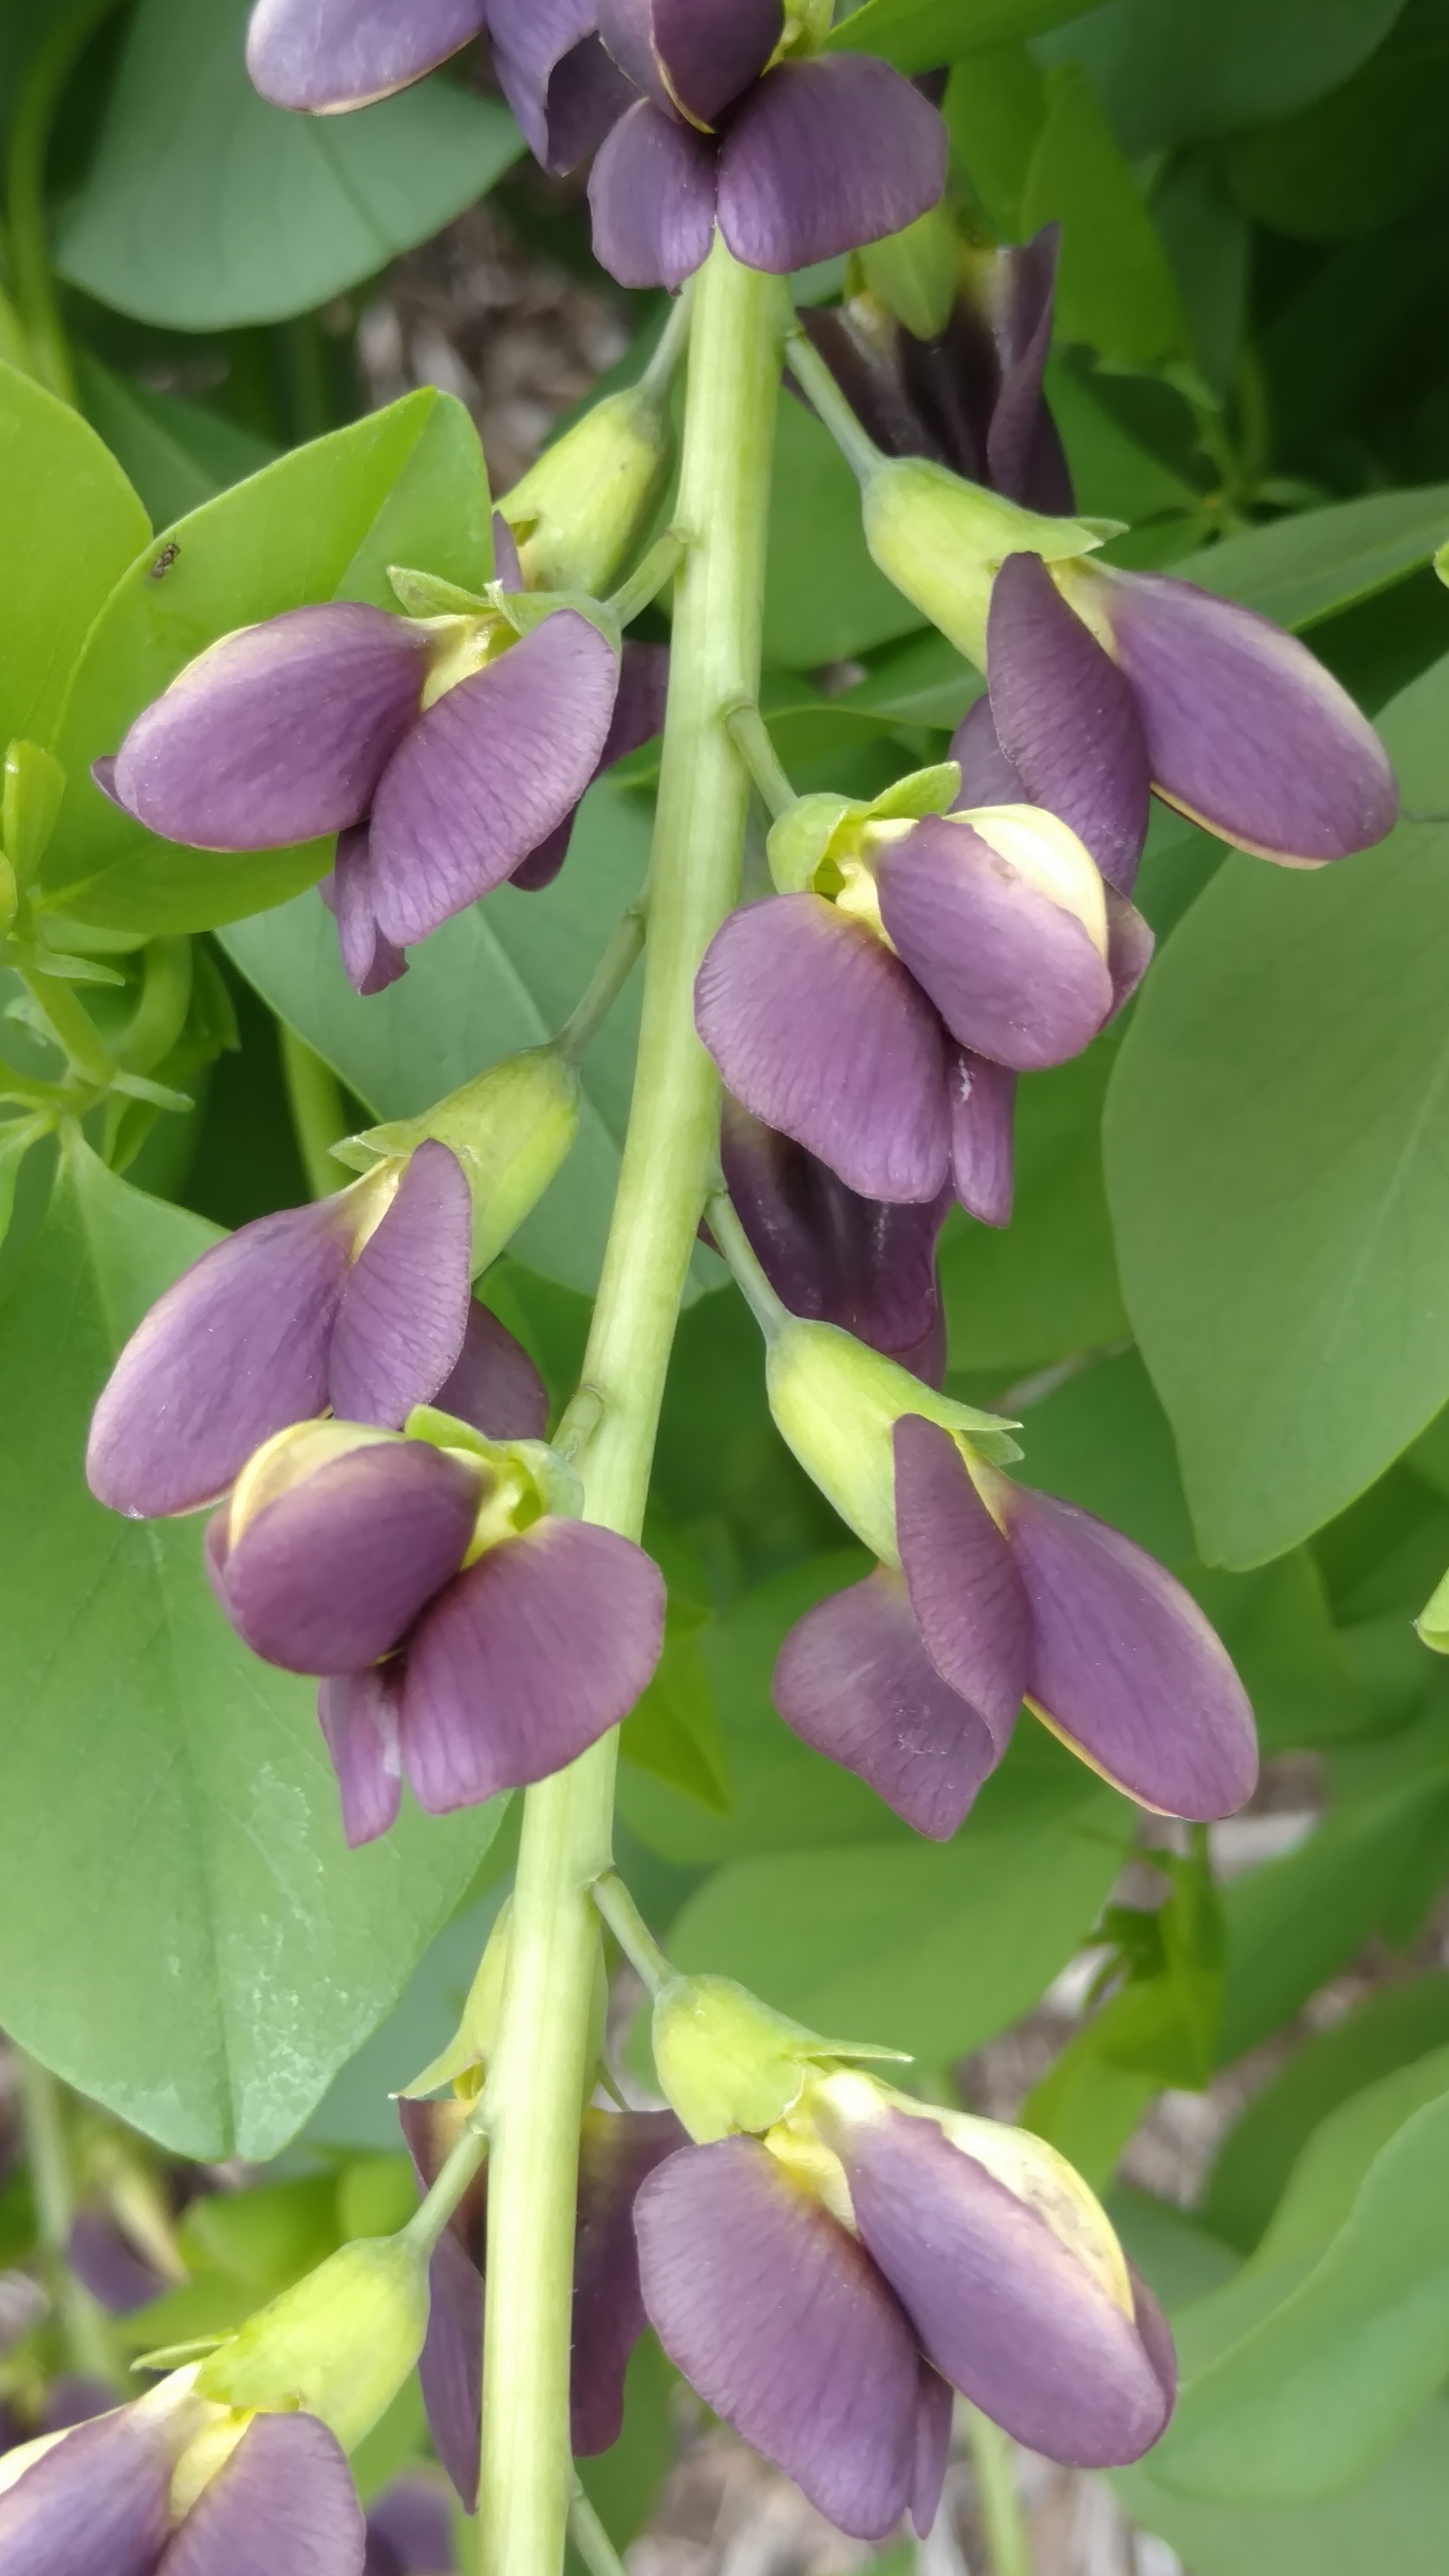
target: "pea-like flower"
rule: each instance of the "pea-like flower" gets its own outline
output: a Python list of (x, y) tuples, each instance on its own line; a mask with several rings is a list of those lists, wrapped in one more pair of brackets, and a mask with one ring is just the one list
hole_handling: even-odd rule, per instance
[[(1105, 885), (1084, 843), (1053, 814), (1016, 802), (914, 816), (884, 810), (901, 789), (867, 807), (807, 798), (770, 836), (777, 877), (799, 887), (737, 910), (712, 940), (696, 982), (695, 1023), (729, 1090), (757, 1117), (808, 1149), (864, 1198), (929, 1204), (950, 1184), (963, 1205), (993, 1223), (1009, 1214), (1013, 1074), (1059, 1063), (1083, 1050), (1138, 983), (1151, 953), (1151, 935), (1130, 904)], [(793, 816), (817, 805), (844, 809), (828, 832), (807, 831)], [(941, 800), (956, 792), (959, 773), (948, 765)], [(780, 855), (779, 835), (798, 830)]]
[(1085, 1510), (1016, 1482), (1001, 1469), (1014, 1450), (997, 1423), (921, 1393), (908, 1377), (826, 1325), (792, 1324), (771, 1343), (767, 1363), (774, 1419), (801, 1462), (879, 1562), (872, 1574), (809, 1610), (783, 1643), (771, 1686), (778, 1713), (806, 1743), (862, 1776), (915, 1830), (940, 1840), (954, 1832), (1005, 1751), (1022, 1701), (1093, 1769), (1149, 1810), (1205, 1822), (1234, 1812), (1252, 1794), (1258, 1761), (1252, 1711), (1226, 1650), (1193, 1599), (1157, 1561)]
[(620, 651), (591, 619), (568, 607), (543, 615), (520, 635), (501, 609), (416, 619), (353, 602), (302, 607), (224, 637), (196, 658), (134, 722), (115, 758), (96, 765), (99, 783), (123, 808), (160, 837), (210, 851), (262, 850), (338, 835), (332, 894), (345, 966), (358, 990), (377, 991), (403, 970), (402, 950), (512, 876), (567, 821), (604, 758), (620, 692)]
[(1045, 2142), (987, 2121), (930, 2109), (865, 2076), (837, 2069), (812, 2076), (789, 2114), (760, 2137), (738, 2134), (678, 2150), (644, 2183), (635, 2206), (644, 2304), (666, 2350), (700, 2394), (840, 2527), (867, 2540), (885, 2537), (906, 2510), (923, 2533), (934, 2518), (948, 2454), (952, 2387), (1030, 2447), (1071, 2465), (1099, 2467), (1137, 2459), (1165, 2428), (1176, 2391), (1171, 2339), (1150, 2295), (1132, 2276), (1104, 2213), (1069, 2165)]
[(628, 1539), (576, 1517), (582, 1494), (563, 1461), (537, 1441), (497, 1442), (438, 1412), (410, 1417), (413, 1438), (335, 1420), (298, 1426), (264, 1444), (207, 1530), (207, 1567), (224, 1613), (252, 1650), (281, 1668), (320, 1676), (319, 1715), (341, 1790), (344, 1830), (353, 1845), (377, 1837), (396, 1819), (404, 1774), (426, 1812), (444, 1813), (532, 1783), (569, 1763), (630, 1711), (651, 1677), (662, 1647), (664, 1587), (654, 1562)]
[[(646, 2177), (686, 2139), (672, 2111), (614, 2113), (589, 2108), (581, 2129), (574, 2258), (570, 2448), (580, 2458), (610, 2449), (621, 2432), (626, 2364), (646, 2324), (633, 2224), (635, 2196)], [(430, 2320), (419, 2369), (435, 2449), (469, 2512), (476, 2504), (479, 2470), (487, 2184), (485, 2165), (439, 2240), (432, 2259)], [(398, 2103), (404, 2135), (422, 2189), (434, 2182), (467, 2114), (465, 2102), (405, 2100)]]
[(254, 1452), (277, 1432), (331, 1410), (355, 1422), (399, 1429), (414, 1406), (431, 1401), (500, 1437), (537, 1437), (545, 1426), (546, 1398), (531, 1364), (512, 1337), (470, 1295), (473, 1202), (461, 1162), (446, 1146), (431, 1139), (327, 1199), (249, 1223), (202, 1256), (155, 1305), (122, 1351), (94, 1413), (87, 1455), (88, 1482), (100, 1501), (133, 1517), (171, 1516), (211, 1504), (229, 1489)]

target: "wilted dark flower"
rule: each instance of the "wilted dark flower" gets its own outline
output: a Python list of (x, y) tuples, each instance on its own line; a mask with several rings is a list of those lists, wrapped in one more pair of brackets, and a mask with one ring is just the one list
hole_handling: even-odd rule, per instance
[(359, 991), (376, 992), (403, 971), (402, 949), (512, 876), (569, 818), (605, 755), (620, 685), (620, 653), (589, 617), (562, 607), (518, 634), (501, 609), (415, 620), (358, 603), (337, 602), (293, 610), (225, 637), (199, 656), (133, 724), (114, 760), (97, 764), (98, 781), (126, 811), (163, 838), (208, 850), (261, 850), (338, 834), (332, 896), (346, 970)]
[(331, 1409), (350, 1420), (397, 1430), (415, 1405), (446, 1397), (443, 1409), (507, 1439), (539, 1436), (547, 1400), (530, 1362), (500, 1324), (469, 1296), (473, 1204), (461, 1164), (447, 1147), (428, 1139), (404, 1162), (388, 1163), (329, 1198), (246, 1225), (206, 1254), (158, 1301), (123, 1350), (95, 1410), (87, 1455), (87, 1475), (97, 1498), (132, 1517), (173, 1516), (214, 1501), (231, 1486), (253, 1452), (275, 1433)]
[(252, 1650), (285, 1669), (323, 1676), (318, 1712), (341, 1788), (344, 1829), (354, 1845), (386, 1832), (397, 1812), (403, 1773), (426, 1811), (441, 1814), (540, 1779), (573, 1759), (628, 1713), (651, 1677), (662, 1646), (663, 1581), (649, 1556), (613, 1531), (577, 1519), (578, 1490), (561, 1461), (535, 1441), (495, 1442), (435, 1413), (427, 1437), (409, 1438), (331, 1420), (280, 1433), (257, 1453), (207, 1532), (207, 1564), (221, 1607)]
[(952, 1419), (925, 1419), (904, 1375), (894, 1398), (880, 1366), (826, 1327), (793, 1326), (769, 1353), (772, 1408), (783, 1435), (847, 1521), (882, 1560), (872, 1574), (811, 1609), (785, 1639), (771, 1684), (778, 1712), (807, 1743), (862, 1776), (915, 1830), (940, 1840), (954, 1832), (1006, 1749), (1022, 1700), (1075, 1752), (1145, 1808), (1203, 1821), (1234, 1813), (1253, 1791), (1258, 1763), (1252, 1712), (1227, 1652), (1194, 1601), (1159, 1563), (1088, 1512), (1011, 1480)]
[(667, 2352), (711, 2406), (792, 2477), (835, 2524), (863, 2538), (882, 2539), (908, 2509), (923, 2534), (933, 2521), (946, 2464), (953, 2385), (1030, 2447), (1070, 2464), (1098, 2467), (1135, 2459), (1159, 2436), (1171, 2411), (1176, 2377), (1169, 2335), (1148, 2293), (1132, 2279), (1106, 2217), (1071, 2168), (1044, 2142), (993, 2123), (927, 2109), (866, 2077), (837, 2070), (809, 2080), (795, 2109), (762, 2139), (742, 2134), (680, 2149), (641, 2188), (636, 2207), (644, 2304)]
[[(589, 2456), (613, 2447), (622, 2425), (625, 2371), (631, 2352), (646, 2324), (632, 2219), (635, 2198), (643, 2180), (684, 2142), (685, 2133), (671, 2111), (614, 2113), (586, 2110), (581, 2135), (575, 2244), (572, 2355), (571, 2448), (576, 2456)], [(476, 2501), (479, 2467), (486, 2197), (486, 2166), (458, 2208), (433, 2253), (431, 2322), (419, 2367), (434, 2446), (469, 2511)], [(398, 2103), (404, 2134), (421, 2186), (426, 2190), (436, 2178), (467, 2114), (464, 2102), (403, 2100)]]

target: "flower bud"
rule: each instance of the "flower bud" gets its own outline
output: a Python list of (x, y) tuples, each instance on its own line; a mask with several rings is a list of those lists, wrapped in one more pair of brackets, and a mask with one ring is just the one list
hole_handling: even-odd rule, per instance
[(863, 524), (868, 549), (880, 569), (960, 651), (984, 670), (987, 614), (995, 575), (1008, 554), (1028, 551), (1049, 562), (1083, 556), (1120, 531), (1120, 523), (1101, 519), (1044, 517), (959, 477), (932, 460), (881, 458), (872, 466), (863, 487)]
[(675, 441), (668, 403), (641, 384), (606, 397), (546, 451), (497, 507), (516, 537), (524, 584), (531, 589), (604, 595), (648, 530), (674, 465)]
[(401, 2236), (351, 2242), (264, 2308), (202, 2364), (195, 2383), (199, 2396), (242, 2410), (298, 2407), (322, 2419), (345, 2450), (354, 2450), (387, 2409), (419, 2359), (428, 2320), (428, 2252)]
[(491, 1265), (552, 1182), (574, 1144), (579, 1122), (579, 1078), (559, 1046), (546, 1045), (500, 1060), (420, 1116), (367, 1130), (335, 1149), (338, 1159), (358, 1170), (368, 1170), (376, 1160), (408, 1155), (427, 1138), (443, 1143), (455, 1155), (467, 1179), (473, 1203), (472, 1271), (475, 1276)]
[(962, 1449), (1000, 1466), (1022, 1455), (1007, 1423), (928, 1388), (901, 1366), (831, 1325), (792, 1319), (776, 1336), (767, 1350), (767, 1390), (776, 1426), (796, 1457), (845, 1522), (883, 1564), (900, 1566), (895, 1527), (895, 1472), (892, 1439), (895, 1422), (903, 1415), (919, 1415), (950, 1433)]
[(662, 2089), (695, 2142), (708, 2143), (737, 2132), (762, 2132), (782, 2120), (798, 2100), (814, 2065), (839, 2058), (901, 2058), (901, 2051), (823, 2038), (771, 2009), (733, 1979), (709, 1975), (675, 1977), (655, 2001), (652, 2030), (654, 2061)]

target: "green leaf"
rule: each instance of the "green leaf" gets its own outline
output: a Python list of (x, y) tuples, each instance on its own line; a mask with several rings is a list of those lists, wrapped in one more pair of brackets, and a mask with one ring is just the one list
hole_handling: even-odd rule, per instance
[(266, 439), (199, 405), (154, 391), (112, 372), (88, 351), (76, 350), (76, 365), (85, 414), (127, 473), (156, 526), (165, 527), (274, 460), (277, 450)]
[(860, 492), (855, 476), (818, 422), (797, 401), (785, 400), (779, 406), (770, 507), (764, 638), (765, 661), (791, 670), (805, 670), (855, 656), (922, 626), (921, 615), (876, 567), (867, 552), (862, 531)]
[(1348, 77), (1382, 40), (1403, 6), (1403, 0), (1169, 0), (1111, 0), (1059, 35), (1046, 37), (1041, 50), (1047, 60), (1079, 63), (1092, 79), (1125, 150), (1131, 155), (1260, 124), (1292, 113)]
[(132, 1524), (105, 1511), (86, 1492), (81, 1464), (89, 1412), (121, 1343), (159, 1292), (217, 1237), (202, 1220), (136, 1193), (74, 1141), (63, 1158), (50, 1210), (4, 1302), (0, 1387), (7, 1437), (0, 1475), (0, 1535), (10, 1719), (0, 1743), (0, 2014), (13, 2037), (82, 2091), (181, 2154), (270, 2157), (293, 2135), (338, 2068), (392, 2005), (416, 1958), (464, 1889), (496, 1827), (496, 1807), (433, 1822), (410, 1811), (382, 1842), (348, 1852), (309, 1685), (253, 1660), (215, 1608), (202, 1567), (200, 1522)]
[(1309, 511), (1239, 535), (1174, 563), (1174, 574), (1250, 607), (1288, 629), (1300, 632), (1387, 588), (1430, 561), (1449, 523), (1449, 484), (1379, 493)]
[(505, 109), (436, 78), (351, 116), (315, 118), (278, 111), (261, 100), (247, 77), (243, 47), (249, 0), (143, 0), (128, 29), (89, 168), (61, 226), (56, 256), (63, 275), (102, 302), (148, 322), (197, 331), (272, 321), (308, 310), (386, 267), (395, 254), (431, 236), (494, 183), (524, 147)]
[(1440, 0), (1410, 0), (1380, 50), (1352, 79), (1315, 102), (1297, 116), (1244, 138), (1229, 154), (1225, 171), (1232, 193), (1249, 215), (1275, 232), (1310, 241), (1335, 241), (1367, 234), (1400, 220), (1442, 185), (1445, 129), (1449, 121), (1449, 31)]
[(1025, 42), (1008, 43), (977, 55), (951, 73), (941, 107), (954, 150), (995, 228), (1009, 239), (1019, 232), (1019, 210), (1030, 160), (1046, 115), (1045, 82), (1040, 68)]
[[(504, 887), (447, 923), (413, 952), (408, 974), (384, 993), (364, 1000), (353, 992), (342, 971), (333, 921), (313, 893), (227, 931), (223, 944), (264, 1000), (332, 1067), (380, 1120), (413, 1117), (496, 1060), (553, 1036), (581, 995), (612, 928), (641, 885), (648, 858), (650, 821), (648, 806), (604, 780), (591, 791), (576, 828), (569, 862), (553, 886), (540, 894)], [(631, 1085), (638, 1010), (637, 984), (625, 995), (583, 1061), (579, 1138), (560, 1175), (520, 1230), (512, 1249), (531, 1268), (576, 1289), (593, 1289), (612, 1204)]]
[[(1449, 1258), (1449, 1213), (1440, 1179), (1449, 1141), (1449, 1050), (1442, 1003), (1449, 969), (1449, 917), (1441, 893), (1449, 826), (1407, 818), (1380, 849), (1310, 876), (1232, 857), (1180, 926), (1149, 979), (1120, 1056), (1105, 1125), (1108, 1182), (1127, 1306), (1176, 1435), (1201, 1552), (1209, 1561), (1247, 1567), (1280, 1553), (1343, 1509), (1427, 1423), (1449, 1395), (1449, 1312), (1439, 1292)], [(1433, 813), (1449, 804), (1449, 661), (1441, 662), (1396, 700), (1382, 723), (1408, 808)]]
[(926, 71), (1032, 35), (1079, 14), (1081, 0), (866, 0), (837, 27), (829, 41), (833, 50), (858, 50), (875, 54), (909, 73)]
[(1032, 152), (1023, 190), (1020, 227), (1028, 238), (1050, 221), (1062, 224), (1062, 241), (1056, 300), (1056, 326), (1063, 339), (1087, 342), (1104, 360), (1126, 368), (1149, 369), (1188, 354), (1188, 333), (1175, 278), (1148, 211), (1090, 83), (1074, 66), (1062, 65), (1048, 79), (1046, 120)]
[(1449, 2407), (1438, 2402), (1425, 2411), (1398, 2449), (1368, 2478), (1322, 2504), (1295, 2508), (1206, 2505), (1176, 2494), (1158, 2484), (1146, 2466), (1111, 2474), (1110, 2483), (1134, 2523), (1163, 2538), (1198, 2576), (1388, 2576), (1442, 2576), (1445, 2527), (1449, 2524)]
[(238, 856), (190, 851), (159, 841), (108, 801), (90, 780), (91, 762), (116, 751), (130, 723), (198, 652), (230, 630), (305, 603), (341, 597), (394, 607), (385, 566), (401, 558), (477, 586), (491, 571), (491, 529), (486, 475), (475, 430), (461, 404), (426, 387), (383, 410), (285, 456), (176, 523), (118, 581), (88, 637), (52, 745), (68, 771), (68, 793), (45, 860), (45, 888), (83, 918), (118, 928), (169, 931), (210, 927), (285, 899), (316, 879), (327, 865), (328, 844)]
[(0, 366), (0, 556), (5, 568), (5, 610), (0, 625), (0, 747), (15, 737), (47, 738), (88, 627), (113, 586), (151, 533), (144, 507), (100, 439), (75, 411), (8, 366)]
[(682, 1971), (708, 1969), (735, 1977), (777, 2008), (816, 2028), (846, 2028), (907, 2050), (929, 2067), (949, 2063), (1029, 2010), (1084, 1939), (1122, 1862), (1131, 1813), (1036, 1730), (1021, 1728), (1005, 1767), (990, 1781), (961, 1832), (948, 1845), (923, 1844), (913, 1837), (771, 1854), (727, 1864), (687, 1903), (670, 1932), (668, 1950)]

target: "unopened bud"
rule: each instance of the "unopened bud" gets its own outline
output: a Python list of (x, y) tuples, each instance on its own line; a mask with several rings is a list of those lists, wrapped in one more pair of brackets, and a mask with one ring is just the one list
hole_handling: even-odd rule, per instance
[(649, 529), (674, 463), (674, 438), (668, 403), (640, 384), (602, 399), (546, 452), (497, 507), (515, 535), (525, 584), (531, 589), (605, 594)]
[(345, 2450), (352, 2451), (380, 2419), (413, 2369), (423, 2344), (428, 2315), (427, 2250), (404, 2235), (349, 2243), (256, 2315), (202, 2364), (195, 2381), (198, 2395), (239, 2410), (277, 2410), (296, 2406), (322, 2419)]
[(902, 230), (864, 248), (857, 254), (866, 287), (918, 340), (938, 340), (948, 328), (960, 278), (960, 244), (956, 224), (941, 203)]
[(903, 2053), (875, 2045), (828, 2039), (776, 2012), (738, 1983), (720, 1975), (674, 1977), (660, 1992), (653, 2009), (652, 2042), (656, 2073), (670, 2103), (696, 2143), (709, 2143), (736, 2132), (761, 2133), (783, 2120), (800, 2098), (809, 2077), (821, 2063), (860, 2058), (901, 2060)]
[(1034, 513), (930, 460), (879, 457), (864, 478), (863, 523), (868, 549), (879, 568), (963, 654), (984, 669), (986, 622), (993, 580), (1006, 556), (1033, 552), (1049, 563), (1083, 556), (1119, 532), (1121, 523), (1101, 519), (1049, 517)]
[(339, 1161), (365, 1171), (377, 1161), (406, 1156), (429, 1137), (447, 1146), (457, 1158), (469, 1183), (473, 1206), (472, 1269), (477, 1276), (498, 1256), (556, 1176), (572, 1146), (579, 1128), (579, 1075), (559, 1047), (547, 1045), (502, 1059), (417, 1118), (391, 1122), (359, 1134), (335, 1149)]

